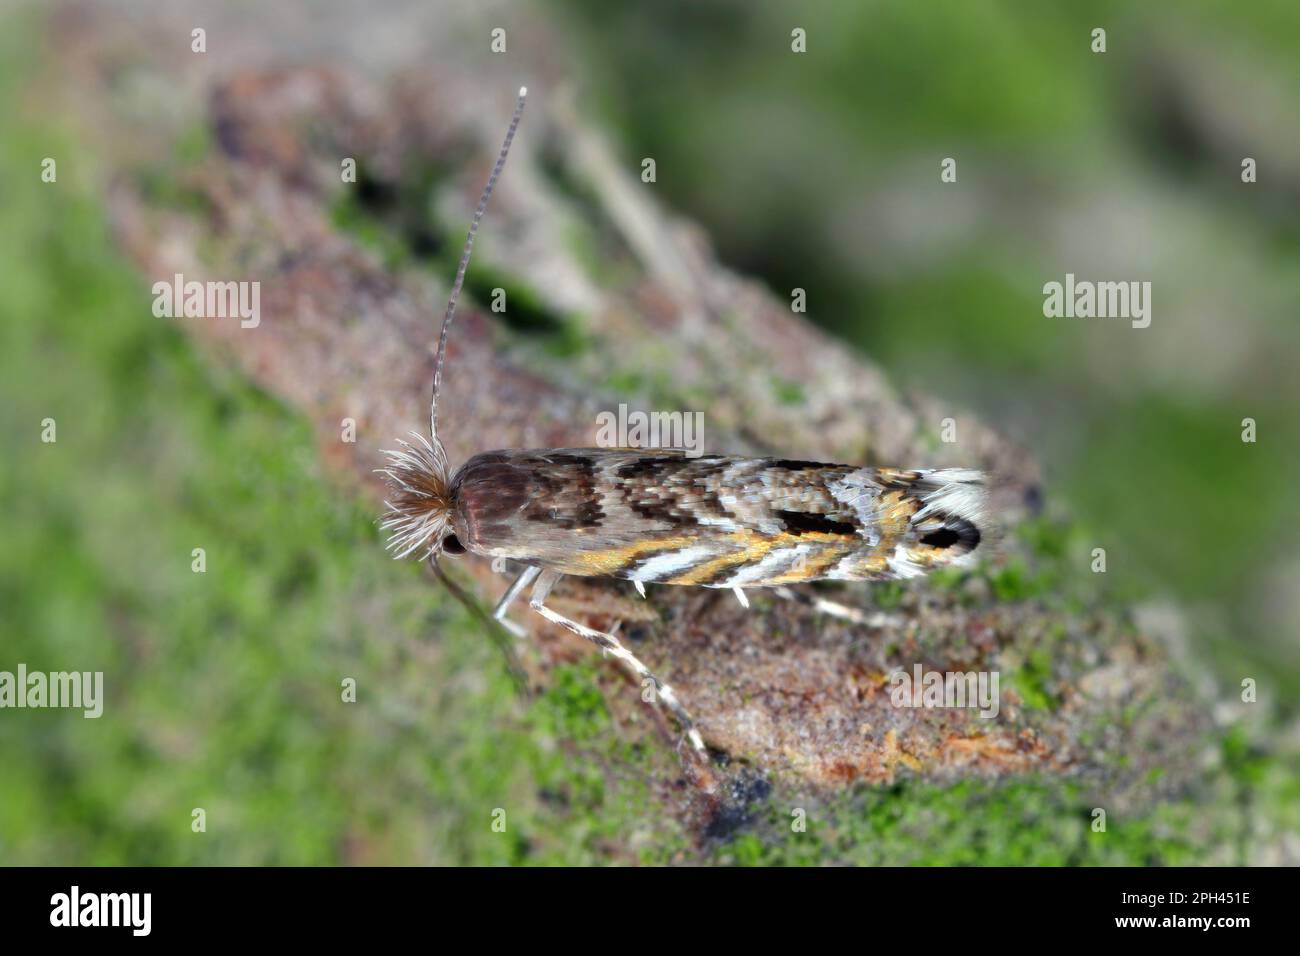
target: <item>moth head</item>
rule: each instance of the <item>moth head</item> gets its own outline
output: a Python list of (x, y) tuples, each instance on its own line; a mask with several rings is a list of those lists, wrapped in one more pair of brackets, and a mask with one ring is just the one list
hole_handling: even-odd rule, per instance
[(465, 549), (453, 532), (451, 519), (454, 509), (450, 471), (445, 451), (440, 441), (412, 432), (413, 441), (398, 440), (399, 448), (382, 452), (387, 456), (387, 466), (376, 471), (386, 479), (389, 491), (384, 503), (387, 508), (379, 527), (389, 533), (387, 548), (399, 559), (417, 555), (422, 560), (442, 554), (456, 555), (464, 553)]

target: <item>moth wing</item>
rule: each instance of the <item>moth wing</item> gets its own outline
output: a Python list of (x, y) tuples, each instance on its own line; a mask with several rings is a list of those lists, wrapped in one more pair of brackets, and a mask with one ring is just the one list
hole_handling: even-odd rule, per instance
[[(583, 576), (613, 576), (648, 581), (720, 585), (725, 573), (759, 562), (773, 550), (803, 546), (791, 559), (820, 550), (828, 542), (794, 541), (781, 516), (782, 507), (807, 515), (807, 521), (829, 523), (840, 551), (852, 546), (856, 525), (807, 511), (811, 494), (804, 469), (832, 467), (798, 463), (774, 464), (774, 460), (710, 456), (691, 458), (681, 451), (632, 449), (495, 450), (469, 460), (453, 479), (456, 532), (462, 543), (475, 553), (509, 558)], [(821, 511), (843, 509), (822, 489), (817, 503)]]
[(969, 513), (979, 499), (979, 473), (876, 469), (769, 458), (689, 457), (677, 450), (578, 449), (488, 451), (469, 460), (453, 477), (454, 527), (462, 545), (481, 555), (504, 557), (581, 576), (615, 576), (639, 581), (724, 587), (786, 584), (829, 577), (850, 580), (908, 577), (954, 561), (975, 547), (979, 539)]

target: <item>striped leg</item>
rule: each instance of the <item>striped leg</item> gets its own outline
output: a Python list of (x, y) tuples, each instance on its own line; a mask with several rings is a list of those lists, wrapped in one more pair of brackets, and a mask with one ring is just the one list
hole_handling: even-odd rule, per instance
[(509, 607), (523, 590), (535, 579), (540, 571), (540, 567), (532, 566), (527, 566), (519, 575), (509, 587), (494, 609), (492, 616), (517, 638), (522, 638), (526, 636), (524, 629), (519, 625), (505, 617)]
[(773, 588), (773, 593), (779, 598), (808, 606), (822, 613), (849, 621), (866, 627), (879, 629), (900, 624), (900, 618), (882, 613), (869, 614), (859, 609), (817, 596), (795, 591), (786, 585)]
[(657, 698), (661, 700), (676, 720), (697, 754), (702, 757), (706, 754), (703, 740), (691, 717), (681, 704), (672, 688), (656, 676), (611, 634), (595, 630), (563, 616), (545, 605), (545, 599), (562, 574), (547, 569), (536, 582), (531, 593), (530, 606), (549, 621), (559, 625), (584, 638), (619, 660), (641, 681), (650, 680), (656, 691)]

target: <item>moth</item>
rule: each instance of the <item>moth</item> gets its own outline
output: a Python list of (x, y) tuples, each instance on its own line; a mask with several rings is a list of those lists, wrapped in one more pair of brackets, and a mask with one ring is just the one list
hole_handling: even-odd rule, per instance
[[(430, 401), (430, 430), (386, 453), (387, 511), (380, 522), (397, 559), (417, 555), (437, 567), (438, 557), (468, 553), (513, 561), (524, 567), (497, 605), (492, 617), (522, 636), (505, 614), (526, 588), (532, 610), (616, 656), (641, 682), (649, 682), (697, 754), (706, 752), (702, 735), (676, 694), (614, 636), (566, 617), (546, 604), (550, 592), (564, 575), (631, 580), (643, 598), (647, 583), (731, 589), (747, 608), (747, 588), (774, 588), (779, 596), (799, 598), (788, 587), (812, 581), (877, 581), (915, 577), (939, 568), (969, 563), (981, 543), (986, 499), (982, 473), (968, 469), (903, 469), (860, 467), (778, 458), (748, 458), (714, 455), (693, 458), (673, 449), (583, 448), (487, 451), (452, 469), (438, 434), (437, 405), (449, 332), (479, 226), (517, 130), (527, 98), (522, 89), (504, 141), (471, 222), (441, 327)], [(811, 600), (820, 610), (857, 619), (854, 610), (820, 598)]]

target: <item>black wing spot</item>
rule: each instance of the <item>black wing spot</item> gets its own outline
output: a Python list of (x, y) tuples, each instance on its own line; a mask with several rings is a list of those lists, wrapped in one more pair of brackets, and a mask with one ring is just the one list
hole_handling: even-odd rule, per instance
[(981, 534), (978, 528), (969, 520), (948, 516), (944, 527), (928, 533), (920, 539), (919, 543), (940, 549), (946, 549), (962, 544), (967, 552), (973, 551), (981, 542)]
[(652, 482), (661, 478), (671, 465), (677, 465), (679, 461), (661, 457), (645, 456), (631, 461), (619, 467), (616, 474), (619, 479), (641, 479)]
[(794, 471), (817, 470), (831, 467), (823, 463), (786, 459), (775, 459), (768, 462), (768, 467), (781, 469), (794, 472)]
[(937, 531), (932, 532), (922, 537), (921, 543), (936, 548), (945, 549), (954, 545), (960, 540), (960, 536), (955, 530), (948, 528), (943, 528)]
[(796, 535), (811, 533), (824, 533), (850, 536), (856, 534), (858, 528), (850, 523), (839, 521), (824, 515), (805, 512), (782, 511), (778, 510), (773, 514), (782, 521), (789, 532)]

